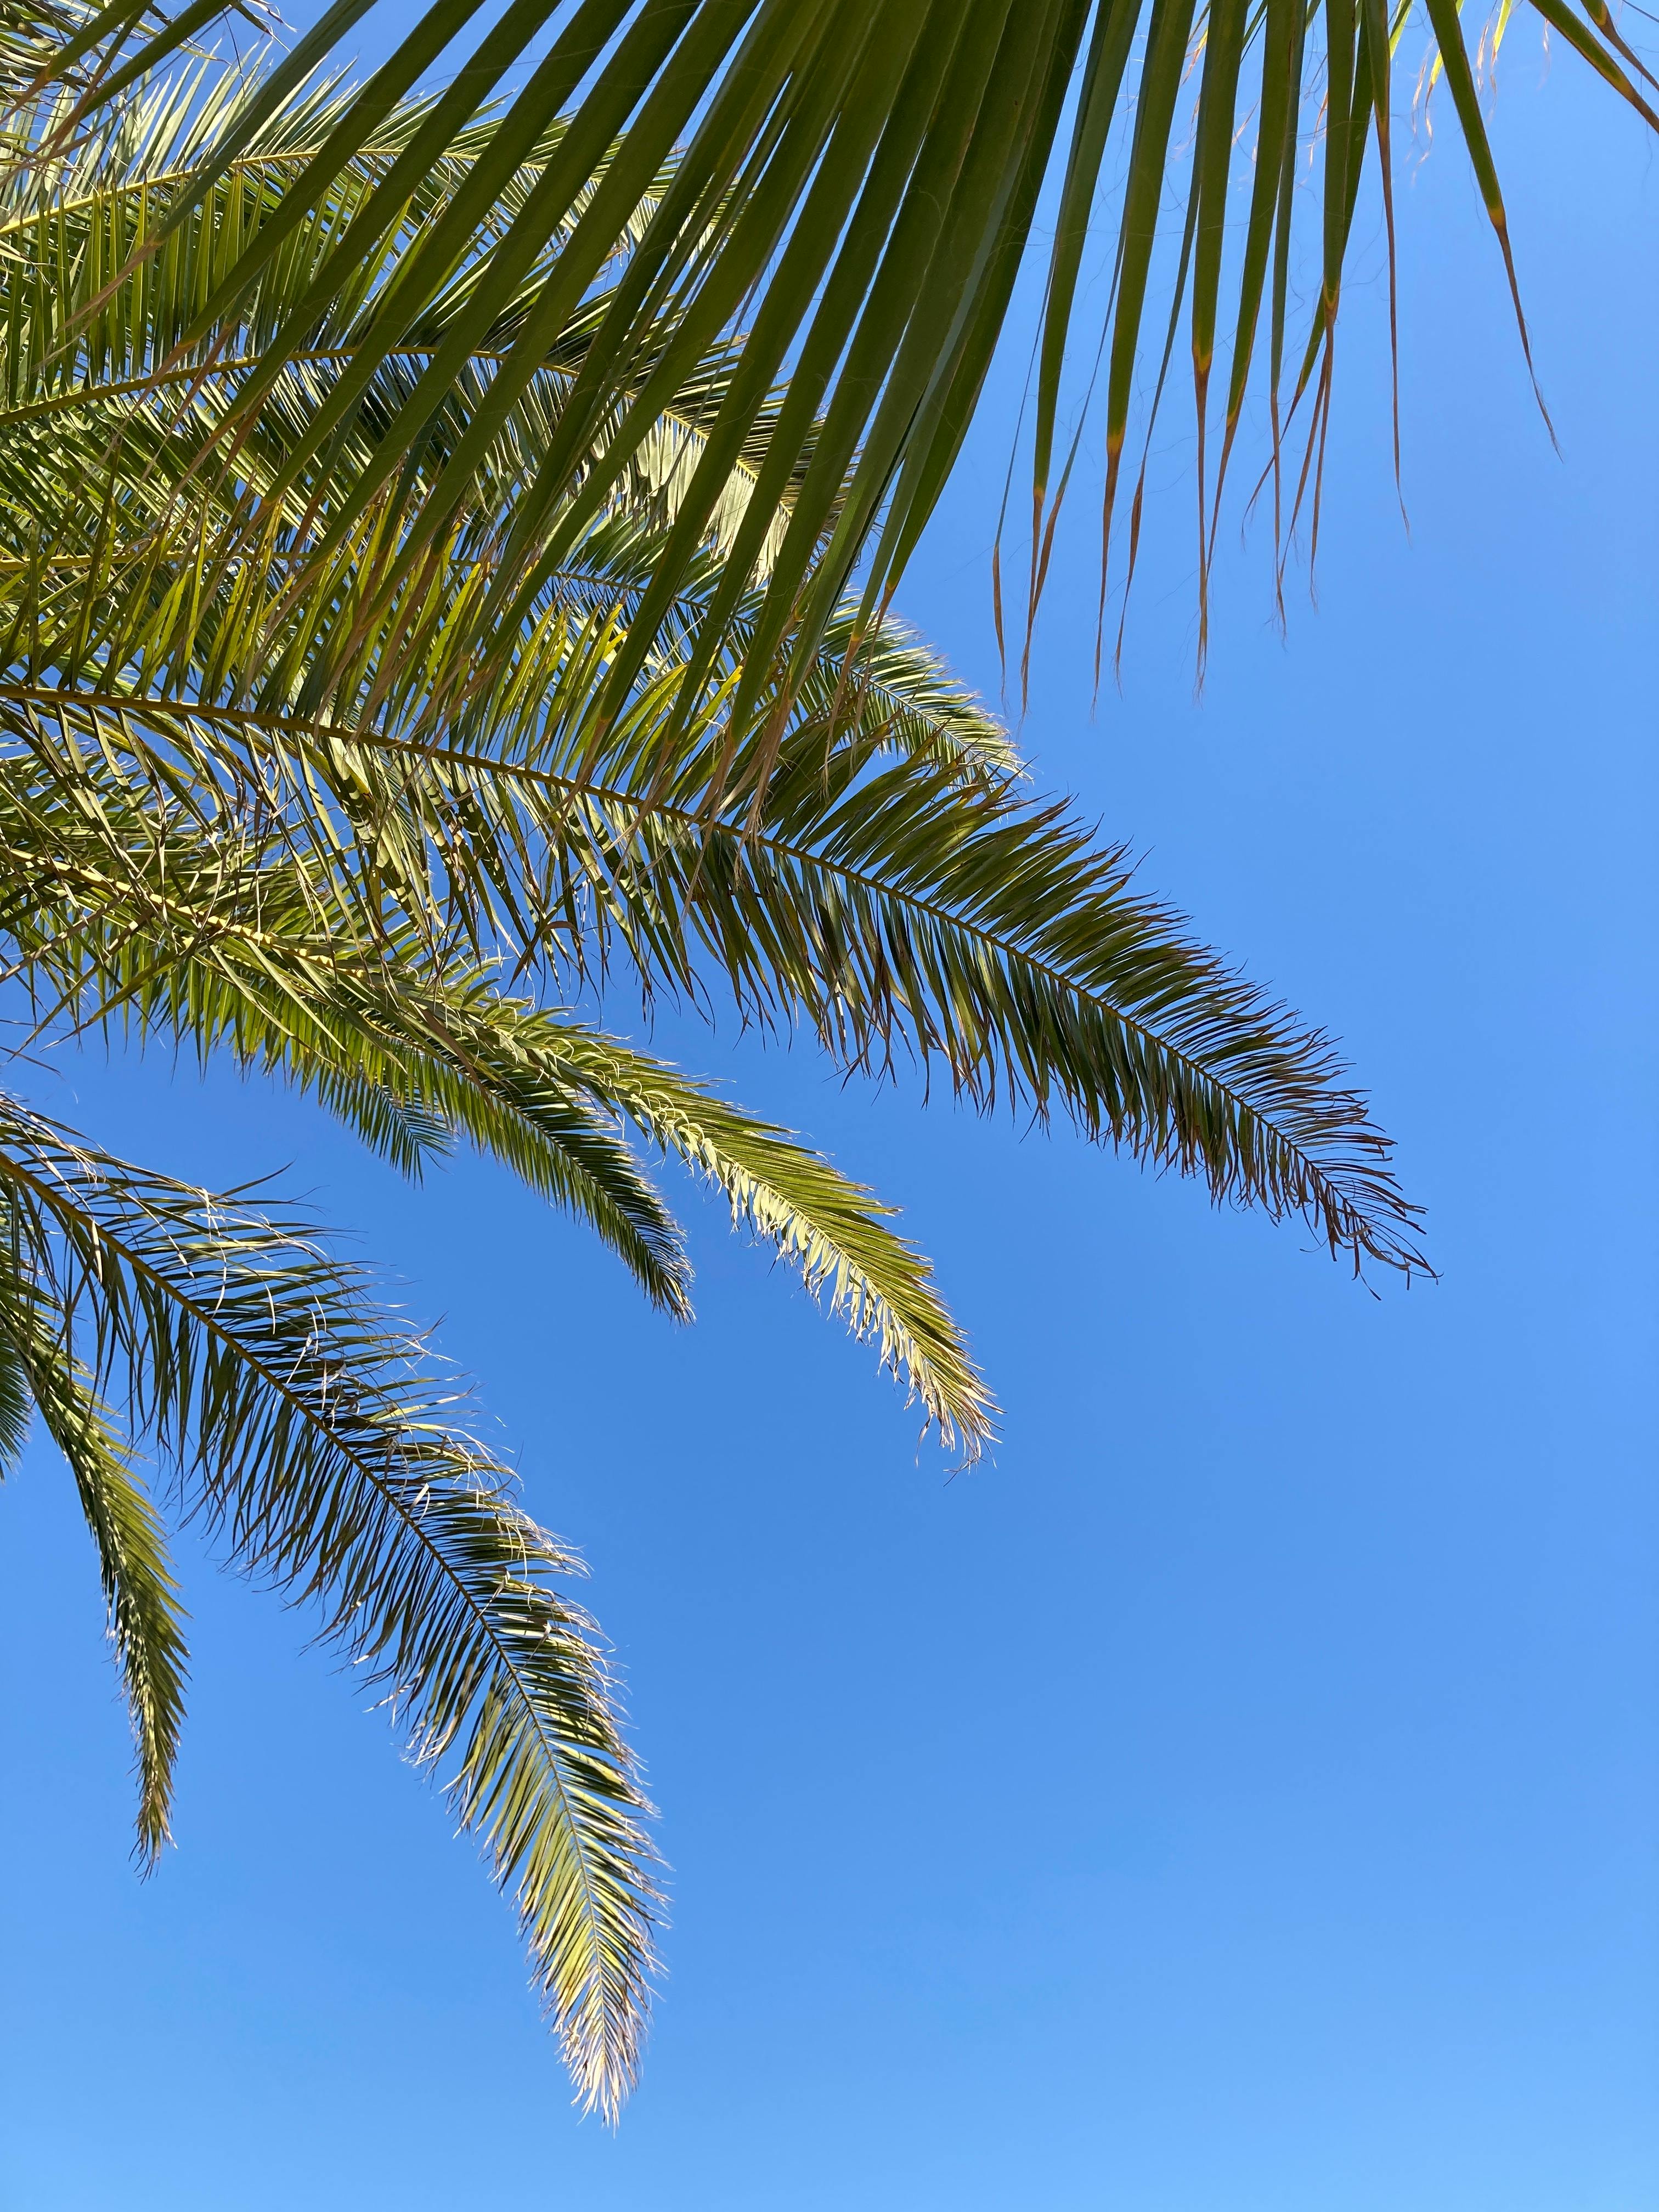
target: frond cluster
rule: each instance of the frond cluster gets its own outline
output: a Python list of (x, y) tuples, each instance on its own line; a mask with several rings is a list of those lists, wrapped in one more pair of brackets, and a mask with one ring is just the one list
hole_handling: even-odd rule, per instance
[[(1029, 80), (1045, 38), (1088, 10), (985, 9), (932, 50), (902, 6), (752, 10), (753, 82), (811, 61), (759, 140), (723, 68), (745, 10), (585, 0), (515, 99), (489, 106), (528, 15), (509, 9), (471, 77), (416, 94), (446, 10), (366, 85), (320, 71), (326, 40), (230, 66), (191, 45), (210, 15), (33, 15), (0, 53), (0, 956), (33, 1046), (90, 1037), (214, 1054), (304, 1089), (410, 1176), (465, 1144), (589, 1224), (661, 1310), (690, 1318), (690, 1268), (657, 1163), (709, 1185), (970, 1458), (993, 1433), (994, 1402), (927, 1267), (884, 1205), (811, 1147), (578, 1012), (623, 988), (810, 1033), (841, 1067), (874, 1077), (908, 1060), (978, 1106), (1067, 1115), (1092, 1138), (1204, 1180), (1215, 1197), (1306, 1218), (1333, 1251), (1409, 1270), (1424, 1263), (1386, 1143), (1323, 1038), (1203, 946), (1059, 805), (1031, 795), (1008, 733), (881, 605), (846, 597), (847, 553), (871, 523), (866, 469), (908, 485), (933, 446), (892, 441), (795, 336), (823, 264), (792, 242), (744, 331), (732, 319), (800, 178), (835, 198), (880, 171), (905, 253), (865, 275), (929, 303), (954, 263), (907, 198), (943, 168), (885, 164), (886, 132), (913, 130), (1017, 36)], [(574, 1559), (526, 1517), (441, 1369), (307, 1223), (245, 1193), (215, 1199), (112, 1158), (0, 1096), (0, 1455), (18, 1451), (33, 1408), (70, 1466), (88, 1517), (139, 1750), (141, 1852), (166, 1838), (186, 1665), (182, 1613), (141, 1452), (167, 1471), (162, 1504), (204, 1516), (226, 1556), (319, 1613), (338, 1649), (370, 1669), (509, 1893), (582, 2098), (614, 2112), (638, 2068), (656, 1894), (644, 1803), (594, 1632), (565, 1594)], [(873, 348), (868, 368), (926, 424), (926, 364)], [(628, 84), (662, 95), (643, 129)]]
[[(767, 580), (736, 707), (742, 720), (786, 661), (790, 690), (803, 684), (855, 575), (866, 627), (884, 610), (958, 453), (1004, 323), (1046, 181), (1057, 188), (1034, 403), (1027, 643), (1079, 443), (1064, 435), (1061, 389), (1088, 289), (1081, 281), (1108, 178), (1118, 178), (1104, 318), (1084, 336), (1103, 408), (1107, 485), (1102, 612), (1139, 381), (1156, 417), (1178, 341), (1189, 356), (1198, 431), (1197, 543), (1201, 608), (1227, 465), (1254, 377), (1270, 416), (1276, 558), (1310, 495), (1315, 537), (1343, 276), (1362, 186), (1375, 173), (1394, 264), (1393, 66), (1407, 26), (1418, 21), (1485, 202), (1519, 315), (1521, 291), (1476, 74), (1488, 31), (1470, 39), (1455, 0), (526, 0), (487, 24), (450, 84), (424, 100), (415, 91), (481, 4), (460, 0), (422, 17), (293, 164), (276, 218), (235, 229), (184, 312), (168, 360), (185, 359), (286, 293), (270, 376), (322, 334), (351, 331), (349, 366), (328, 371), (318, 435), (340, 435), (380, 375), (413, 348), (406, 402), (381, 454), (336, 512), (338, 544), (378, 499), (391, 501), (416, 560), (473, 499), (480, 471), (579, 324), (583, 352), (508, 538), (491, 611), (521, 608), (641, 470), (672, 489), (676, 525), (608, 683), (614, 708), (646, 664), (705, 544), (722, 544), (732, 595)], [(33, 80), (22, 74), (49, 34), (33, 23), (19, 41), (13, 84), (61, 86), (64, 142), (215, 16), (204, 0), (172, 19), (132, 10), (40, 18), (83, 26)], [(373, 0), (335, 0), (161, 216), (157, 258), (171, 253), (228, 193), (252, 209), (257, 156), (304, 106), (317, 71)], [(1526, 0), (1538, 20), (1651, 128), (1655, 81), (1603, 0)], [(489, 395), (450, 436), (461, 365), (489, 354)], [(247, 434), (268, 386), (258, 378), (227, 406)], [(1304, 240), (1316, 277), (1305, 322), (1296, 316)], [(1127, 507), (1130, 566), (1147, 484), (1142, 467)], [(1184, 203), (1177, 243), (1159, 219), (1172, 183)], [(1504, 0), (1489, 25), (1494, 54), (1516, 9)], [(1284, 439), (1300, 411), (1307, 443), (1287, 458)]]

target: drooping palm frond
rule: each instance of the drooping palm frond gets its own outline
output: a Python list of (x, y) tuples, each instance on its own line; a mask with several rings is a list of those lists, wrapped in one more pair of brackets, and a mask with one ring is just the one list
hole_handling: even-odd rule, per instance
[(781, 1128), (754, 1118), (639, 1050), (568, 1024), (538, 1025), (547, 1036), (547, 1054), (569, 1080), (621, 1114), (726, 1197), (735, 1222), (799, 1270), (806, 1285), (860, 1341), (874, 1340), (883, 1368), (905, 1382), (949, 1449), (959, 1439), (969, 1456), (976, 1456), (991, 1431), (994, 1407), (957, 1327), (934, 1292), (927, 1261), (887, 1228), (892, 1212)]
[(1031, 805), (1006, 777), (884, 747), (881, 725), (826, 732), (809, 713), (779, 746), (760, 727), (736, 747), (703, 716), (671, 748), (662, 734), (684, 686), (672, 665), (597, 738), (593, 712), (611, 615), (562, 629), (562, 654), (540, 650), (521, 699), (546, 708), (543, 723), (492, 711), (458, 720), (447, 743), (298, 714), (38, 682), (0, 684), (0, 708), (20, 744), (63, 772), (94, 750), (157, 796), (183, 785), (218, 816), (252, 812), (301, 847), (365, 869), (362, 913), (389, 906), (400, 927), (459, 936), (471, 957), (514, 944), (533, 966), (601, 977), (619, 950), (644, 983), (694, 994), (716, 975), (750, 1016), (772, 1023), (804, 1017), (845, 1065), (878, 1070), (905, 1052), (939, 1062), (965, 1096), (1068, 1111), (1090, 1133), (1207, 1179), (1217, 1194), (1310, 1215), (1333, 1248), (1419, 1266), (1410, 1214), (1387, 1167), (1388, 1146), (1335, 1073), (1327, 1044), (1191, 942), (1176, 918), (1133, 891), (1121, 854), (1098, 849), (1059, 806)]
[(140, 805), (112, 779), (25, 777), (13, 760), (0, 773), (0, 935), (12, 951), (8, 975), (29, 994), (35, 1036), (91, 1033), (182, 1044), (204, 1060), (216, 1049), (309, 1089), (371, 1146), (412, 1177), (463, 1139), (508, 1167), (538, 1194), (582, 1218), (623, 1260), (652, 1302), (688, 1318), (688, 1272), (680, 1234), (661, 1197), (608, 1117), (568, 1086), (538, 1081), (536, 1069), (502, 1059), (487, 1019), (497, 999), (486, 985), (433, 971), (426, 948), (414, 942), (362, 944), (351, 915), (321, 886), (304, 886), (286, 854), (270, 856), (265, 838), (191, 839), (177, 818)]
[(539, 1194), (581, 1214), (629, 1264), (649, 1296), (680, 1318), (689, 1316), (687, 1270), (678, 1231), (615, 1123), (618, 1113), (723, 1190), (740, 1223), (779, 1250), (860, 1337), (874, 1336), (884, 1364), (906, 1376), (932, 1420), (977, 1451), (988, 1430), (988, 1400), (957, 1328), (930, 1285), (925, 1264), (884, 1225), (884, 1209), (811, 1152), (644, 1054), (504, 994), (491, 974), (435, 965), (412, 930), (392, 940), (363, 928), (363, 902), (342, 895), (337, 876), (304, 875), (283, 842), (255, 827), (191, 839), (180, 817), (110, 772), (110, 749), (0, 760), (0, 868), (19, 888), (0, 908), (0, 939), (14, 947), (13, 976), (31, 993), (39, 1029), (127, 1030), (234, 1056), (306, 1085), (407, 1170), (461, 1136), (504, 1164)]
[[(491, 416), (516, 405), (678, 152), (671, 181), (652, 200), (546, 453), (493, 604), (497, 611), (562, 559), (608, 483), (618, 481), (695, 362), (748, 319), (672, 549), (612, 673), (614, 704), (643, 665), (773, 386), (788, 383), (757, 456), (757, 494), (733, 548), (738, 582), (783, 523), (739, 710), (750, 709), (781, 651), (802, 680), (858, 562), (867, 556), (866, 609), (884, 604), (955, 461), (1004, 320), (1045, 178), (1059, 178), (1034, 412), (1032, 590), (1039, 588), (1067, 465), (1059, 465), (1063, 374), (1104, 176), (1120, 161), (1109, 304), (1101, 331), (1110, 521), (1146, 337), (1188, 310), (1201, 447), (1221, 333), (1232, 333), (1222, 424), (1224, 466), (1265, 328), (1276, 451), (1283, 398), (1311, 391), (1310, 457), (1322, 450), (1344, 262), (1370, 146), (1392, 234), (1390, 112), (1393, 58), (1413, 10), (1358, 0), (514, 0), (344, 228), (296, 318), (320, 327), (342, 301), (368, 302), (352, 380), (396, 355), (473, 249), (468, 222), (500, 193), (556, 116), (568, 126), (532, 190), (477, 262), (445, 356), (422, 369), (383, 461), (392, 472), (416, 454), (448, 400), (455, 368), (533, 270), (546, 271), (492, 378)], [(411, 29), (291, 182), (288, 221), (328, 204), (384, 125), (473, 17), (477, 0), (447, 0)], [(373, 0), (337, 0), (274, 71), (262, 105), (226, 135), (162, 226), (173, 236), (277, 110), (367, 13)], [(383, 276), (381, 244), (404, 196), (465, 134), (548, 32), (552, 39), (475, 148), (467, 193)], [(1514, 288), (1507, 220), (1455, 0), (1425, 0), (1425, 23)], [(1529, 0), (1540, 20), (1650, 125), (1650, 79), (1601, 0)], [(495, 429), (481, 420), (431, 478), (403, 477), (395, 491), (418, 542), (443, 529)], [(228, 258), (185, 337), (207, 343), (269, 268), (273, 243), (252, 239)], [(1305, 331), (1291, 322), (1292, 240), (1305, 227), (1317, 240), (1317, 300)], [(1172, 179), (1186, 187), (1186, 239), (1170, 273), (1158, 250), (1160, 206)], [(1223, 252), (1228, 216), (1246, 161), (1254, 166), (1241, 252)], [(1200, 457), (1199, 547), (1205, 556), (1215, 525)], [(1304, 222), (1296, 184), (1304, 153), (1315, 175)]]
[(1214, 1195), (1307, 1217), (1333, 1250), (1420, 1267), (1413, 1216), (1387, 1164), (1389, 1148), (1340, 1074), (1327, 1042), (1190, 939), (1178, 917), (1135, 891), (1123, 852), (1099, 848), (1060, 805), (1031, 805), (1005, 785), (969, 786), (914, 759), (860, 773), (851, 747), (825, 757), (815, 734), (774, 758), (758, 813), (728, 795), (744, 768), (692, 752), (672, 778), (650, 759), (608, 763), (603, 776), (460, 749), (427, 756), (467, 816), (466, 889), (546, 934), (574, 914), (573, 936), (619, 937), (642, 971), (688, 988), (712, 961), (751, 1016), (768, 1024), (804, 1018), (844, 1066), (878, 1073), (906, 1053), (943, 1067), (953, 1088), (978, 1104), (1066, 1111), (1089, 1135), (1206, 1179)]
[(379, 1680), (407, 1731), (411, 1755), (439, 1771), (459, 1817), (515, 1900), (543, 1991), (587, 2102), (612, 2112), (633, 2080), (644, 2014), (653, 1889), (634, 1765), (616, 1728), (605, 1668), (587, 1622), (559, 1589), (579, 1564), (510, 1502), (510, 1478), (494, 1455), (456, 1425), (458, 1385), (434, 1372), (418, 1340), (372, 1310), (361, 1278), (323, 1253), (307, 1224), (185, 1187), (90, 1150), (14, 1103), (0, 1101), (0, 1187), (10, 1220), (14, 1279), (27, 1283), (100, 1390), (118, 1392), (135, 1431), (151, 1437), (177, 1468), (186, 1497), (234, 1561), (321, 1614), (328, 1638)]
[(64, 1316), (43, 1299), (9, 1200), (3, 1216), (10, 1265), (0, 1271), (0, 1360), (9, 1406), (15, 1396), (20, 1413), (37, 1408), (46, 1430), (70, 1468), (98, 1556), (101, 1583), (137, 1753), (139, 1790), (137, 1850), (148, 1871), (169, 1838), (173, 1771), (182, 1722), (187, 1660), (182, 1613), (161, 1519), (136, 1474), (130, 1446), (119, 1434), (74, 1351)]

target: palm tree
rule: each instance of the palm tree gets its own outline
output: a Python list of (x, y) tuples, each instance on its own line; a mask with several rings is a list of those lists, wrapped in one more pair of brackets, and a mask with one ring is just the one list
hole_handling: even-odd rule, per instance
[[(454, 128), (451, 94), (378, 96), (278, 58), (226, 66), (185, 48), (197, 10), (121, 58), (133, 19), (29, 3), (0, 30), (0, 927), (25, 1036), (0, 1105), (0, 1454), (15, 1458), (33, 1412), (70, 1466), (93, 1534), (138, 1748), (140, 1858), (166, 1841), (185, 1675), (183, 1616), (140, 1449), (159, 1458), (169, 1506), (203, 1516), (226, 1558), (314, 1608), (337, 1650), (365, 1665), (516, 1903), (535, 1972), (583, 2100), (614, 2112), (639, 2063), (655, 1897), (644, 1806), (592, 1627), (565, 1595), (575, 1559), (515, 1504), (507, 1469), (465, 1426), (456, 1384), (305, 1217), (246, 1192), (212, 1195), (113, 1157), (25, 1101), (26, 1051), (87, 1037), (214, 1054), (304, 1089), (410, 1175), (465, 1142), (590, 1223), (660, 1308), (689, 1315), (686, 1255), (647, 1156), (677, 1157), (785, 1257), (970, 1456), (991, 1432), (992, 1401), (929, 1273), (883, 1206), (802, 1143), (596, 1024), (606, 989), (730, 1006), (763, 1028), (806, 1027), (843, 1069), (877, 1076), (905, 1055), (979, 1105), (1065, 1113), (1095, 1138), (1206, 1180), (1213, 1195), (1309, 1219), (1334, 1251), (1408, 1269), (1423, 1264), (1387, 1147), (1322, 1039), (1209, 953), (1056, 803), (1031, 797), (1006, 734), (887, 613), (839, 598), (785, 665), (768, 635), (772, 599), (834, 412), (806, 435), (781, 489), (768, 472), (796, 390), (752, 389), (748, 339), (665, 294), (621, 383), (606, 332), (655, 265), (641, 258), (688, 169), (556, 114), (515, 137), (521, 104)], [(611, 243), (568, 297), (564, 267), (599, 212)]]

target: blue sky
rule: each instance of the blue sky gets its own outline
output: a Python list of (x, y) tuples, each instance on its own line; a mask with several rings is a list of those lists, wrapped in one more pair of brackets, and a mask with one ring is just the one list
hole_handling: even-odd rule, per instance
[[(61, 1469), (39, 1449), (0, 1497), (0, 1666), (4, 1668), (0, 2203), (20, 2212), (378, 2212), (514, 2201), (605, 2212), (1638, 2212), (1659, 2200), (1659, 1515), (1652, 1476), (1656, 1234), (1656, 638), (1655, 179), (1639, 134), (1516, 32), (1495, 125), (1560, 462), (1534, 413), (1478, 200), (1448, 132), (1401, 191), (1407, 537), (1389, 475), (1380, 253), (1362, 255), (1344, 340), (1317, 611), (1295, 596), (1287, 644), (1270, 629), (1264, 544), (1224, 557), (1208, 686), (1194, 703), (1186, 445), (1175, 405), (1121, 690), (1089, 709), (1095, 554), (1080, 528), (1048, 595), (1025, 735), (1042, 782), (1072, 788), (1202, 930), (1342, 1036), (1425, 1206), (1439, 1285), (1358, 1287), (1295, 1230), (1227, 1213), (1076, 1141), (978, 1121), (915, 1087), (844, 1090), (812, 1056), (670, 1023), (657, 1042), (800, 1127), (902, 1206), (971, 1331), (1006, 1409), (994, 1460), (952, 1482), (869, 1361), (689, 1193), (701, 1319), (680, 1334), (642, 1310), (606, 1255), (485, 1170), (463, 1165), (412, 1194), (289, 1098), (149, 1065), (68, 1064), (33, 1095), (115, 1146), (210, 1182), (276, 1169), (401, 1279), (520, 1448), (529, 1504), (589, 1558), (589, 1599), (617, 1647), (674, 1875), (668, 1967), (644, 2087), (615, 2135), (574, 2118), (502, 1906), (361, 1692), (303, 1644), (305, 1625), (184, 1549), (196, 1674), (174, 1852), (147, 1886), (129, 1870), (129, 1751), (103, 1645), (94, 1565)], [(974, 682), (995, 689), (987, 557), (1024, 358), (1015, 348), (902, 603)]]

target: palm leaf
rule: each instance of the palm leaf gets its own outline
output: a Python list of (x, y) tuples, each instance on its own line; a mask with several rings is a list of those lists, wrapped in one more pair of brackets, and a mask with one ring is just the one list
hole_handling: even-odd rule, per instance
[(0, 687), (17, 741), (58, 763), (96, 748), (156, 787), (187, 776), (231, 814), (252, 801), (294, 817), (283, 834), (352, 859), (373, 826), (374, 890), (413, 929), (441, 915), (475, 950), (510, 939), (556, 973), (603, 975), (619, 951), (645, 984), (695, 993), (714, 974), (765, 1024), (805, 1018), (845, 1066), (881, 1072), (900, 1054), (942, 1063), (952, 1086), (977, 1103), (1068, 1112), (1089, 1134), (1207, 1180), (1214, 1194), (1308, 1216), (1334, 1249), (1420, 1267), (1408, 1207), (1388, 1168), (1388, 1145), (1340, 1079), (1328, 1044), (1189, 939), (1177, 917), (1134, 892), (1123, 853), (1098, 848), (1060, 805), (1033, 805), (1009, 784), (907, 756), (886, 762), (868, 736), (830, 746), (810, 720), (775, 761), (757, 816), (742, 793), (747, 769), (710, 743), (687, 747), (670, 774), (655, 755), (656, 702), (617, 726), (603, 763), (584, 759), (586, 731), (519, 732), (491, 748), (418, 744), (374, 732), (93, 691)]
[(419, 943), (353, 945), (353, 909), (331, 902), (328, 884), (302, 882), (287, 851), (228, 853), (224, 840), (189, 842), (176, 817), (158, 840), (158, 817), (110, 778), (65, 777), (0, 776), (0, 872), (30, 889), (0, 908), (0, 929), (15, 948), (13, 974), (36, 1001), (38, 1031), (125, 1028), (207, 1052), (227, 1046), (239, 1060), (296, 1079), (410, 1172), (463, 1135), (546, 1197), (581, 1214), (629, 1263), (647, 1293), (678, 1317), (689, 1318), (688, 1272), (677, 1230), (614, 1123), (620, 1114), (724, 1191), (738, 1222), (776, 1249), (860, 1338), (875, 1337), (884, 1364), (907, 1376), (931, 1419), (976, 1450), (988, 1431), (988, 1400), (921, 1261), (884, 1226), (884, 1210), (811, 1152), (647, 1056), (502, 993), (488, 972), (434, 971)]
[[(0, 1362), (10, 1390), (20, 1386), (23, 1403), (38, 1408), (45, 1428), (70, 1468), (98, 1558), (104, 1595), (137, 1753), (139, 1791), (137, 1850), (146, 1870), (152, 1867), (170, 1836), (173, 1772), (183, 1716), (187, 1656), (181, 1611), (161, 1520), (134, 1470), (131, 1455), (80, 1364), (66, 1346), (64, 1318), (45, 1305), (19, 1263), (21, 1239), (9, 1234), (10, 1267), (0, 1273)], [(7, 1230), (15, 1229), (8, 1206)]]
[[(788, 522), (757, 627), (751, 685), (763, 685), (780, 652), (804, 681), (832, 612), (866, 553), (866, 610), (884, 604), (950, 471), (1002, 326), (1043, 176), (1062, 168), (1060, 216), (1049, 258), (1033, 481), (1038, 569), (1068, 344), (1080, 318), (1077, 276), (1111, 148), (1133, 115), (1117, 233), (1104, 417), (1109, 457), (1121, 453), (1146, 337), (1166, 315), (1152, 268), (1158, 210), (1186, 133), (1179, 92), (1190, 66), (1201, 69), (1190, 187), (1202, 235), (1192, 307), (1194, 378), (1203, 417), (1224, 284), (1237, 287), (1231, 386), (1242, 393), (1255, 353), (1264, 226), (1294, 226), (1284, 149), (1311, 94), (1325, 102), (1328, 126), (1312, 136), (1322, 274), (1314, 341), (1328, 360), (1361, 163), (1374, 139), (1387, 193), (1386, 87), (1381, 22), (1351, 0), (1320, 0), (1294, 40), (1273, 7), (1195, 14), (1182, 0), (520, 0), (493, 25), (428, 119), (418, 157), (428, 169), (478, 127), (486, 103), (546, 31), (552, 42), (475, 145), (467, 186), (384, 279), (382, 216), (348, 224), (305, 307), (319, 325), (343, 302), (371, 300), (352, 380), (394, 356), (465, 262), (475, 272), (447, 342), (358, 497), (391, 486), (416, 546), (443, 532), (498, 422), (519, 403), (632, 222), (635, 239), (526, 506), (497, 607), (565, 552), (588, 518), (572, 511), (572, 494), (617, 482), (693, 362), (722, 337), (736, 343), (735, 374), (708, 434), (713, 459), (611, 681), (615, 706), (640, 671), (690, 568), (761, 397), (785, 375), (791, 391), (763, 444), (757, 529)], [(420, 23), (342, 113), (294, 184), (286, 222), (331, 204), (387, 117), (473, 13), (471, 0), (453, 0)], [(490, 407), (434, 474), (398, 480), (445, 400), (456, 368), (538, 266), (547, 274), (496, 369)], [(165, 220), (176, 233), (368, 4), (338, 0), (222, 138)], [(1600, 1), (1534, 0), (1540, 14), (1650, 125), (1656, 119)], [(1452, 0), (1428, 10), (1463, 135), (1507, 257), (1503, 209)], [(1249, 159), (1248, 115), (1258, 104), (1268, 132), (1254, 252), (1228, 277), (1214, 247), (1236, 162)], [(201, 345), (237, 316), (269, 263), (253, 239), (227, 263), (184, 337)], [(568, 131), (512, 218), (480, 248), (476, 225), (557, 114)], [(1269, 308), (1269, 353), (1282, 356), (1286, 294), (1276, 282)], [(1329, 396), (1323, 384), (1310, 434), (1322, 441)]]
[(360, 1275), (328, 1258), (307, 1224), (179, 1185), (89, 1150), (17, 1104), (0, 1103), (0, 1185), (10, 1212), (17, 1275), (64, 1318), (63, 1358), (81, 1359), (100, 1390), (118, 1389), (134, 1426), (173, 1461), (190, 1501), (236, 1562), (321, 1613), (327, 1638), (381, 1685), (406, 1729), (412, 1757), (439, 1770), (462, 1826), (478, 1838), (499, 1884), (514, 1893), (538, 1978), (585, 2100), (612, 2113), (635, 2077), (645, 2009), (653, 1891), (637, 1785), (590, 1626), (560, 1590), (578, 1563), (513, 1504), (507, 1470), (456, 1423), (457, 1386), (434, 1373), (418, 1340), (372, 1310)]
[(725, 1194), (735, 1224), (777, 1251), (860, 1341), (874, 1340), (884, 1368), (905, 1380), (949, 1447), (959, 1437), (969, 1458), (975, 1457), (990, 1433), (994, 1407), (954, 1322), (936, 1296), (927, 1261), (886, 1226), (890, 1212), (781, 1129), (750, 1116), (663, 1064), (611, 1038), (563, 1024), (546, 1026), (548, 1060)]

